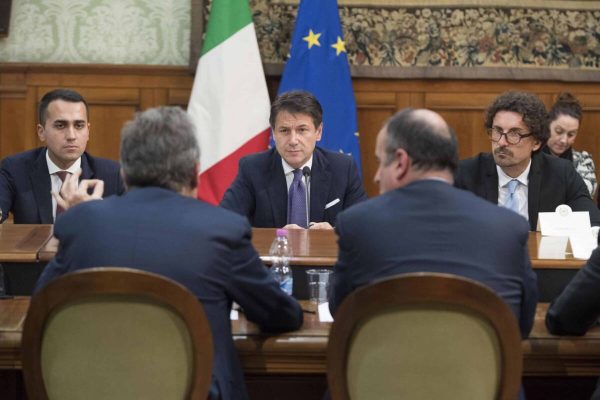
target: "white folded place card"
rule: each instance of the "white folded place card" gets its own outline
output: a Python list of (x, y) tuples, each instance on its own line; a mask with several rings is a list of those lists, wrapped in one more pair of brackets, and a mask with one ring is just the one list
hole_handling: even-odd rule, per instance
[(538, 218), (538, 230), (540, 230), (543, 236), (568, 236), (572, 233), (584, 231), (588, 232), (591, 228), (589, 213), (590, 212), (584, 211), (573, 212), (569, 206), (563, 204), (558, 206), (555, 212), (540, 212)]
[(566, 254), (569, 237), (565, 236), (542, 236), (539, 243), (538, 250), (538, 258), (543, 259), (566, 259)]
[(322, 322), (333, 322), (333, 319), (329, 309), (328, 301), (323, 303), (318, 304), (318, 311), (319, 321)]
[(593, 251), (597, 246), (597, 240), (592, 232), (592, 229), (585, 231), (580, 231), (569, 234), (569, 241), (572, 251), (574, 258), (581, 259), (588, 259)]

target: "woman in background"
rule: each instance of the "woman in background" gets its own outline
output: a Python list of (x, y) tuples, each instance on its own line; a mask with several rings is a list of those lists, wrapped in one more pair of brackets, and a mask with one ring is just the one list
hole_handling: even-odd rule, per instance
[(576, 138), (580, 125), (582, 117), (582, 107), (576, 98), (570, 93), (564, 93), (560, 94), (549, 112), (549, 121), (550, 137), (546, 145), (543, 149), (544, 152), (572, 161), (575, 168), (582, 178), (587, 187), (591, 197), (593, 197), (597, 188), (597, 182), (594, 163), (592, 157), (588, 152), (584, 151), (579, 152), (572, 149), (572, 146)]

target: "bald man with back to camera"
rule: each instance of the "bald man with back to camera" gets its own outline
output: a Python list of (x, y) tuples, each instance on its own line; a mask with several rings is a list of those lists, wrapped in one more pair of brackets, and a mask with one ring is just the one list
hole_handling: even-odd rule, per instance
[(458, 160), (457, 140), (453, 131), (437, 113), (423, 109), (404, 109), (393, 116), (378, 134), (375, 154), (380, 164), (374, 179), (379, 184), (381, 195), (353, 207), (339, 214), (335, 229), (339, 237), (339, 256), (334, 268), (334, 282), (330, 296), (330, 309), (333, 315), (346, 296), (354, 290), (378, 279), (402, 273), (419, 272), (435, 272), (455, 274), (476, 280), (490, 287), (508, 303), (518, 320), (522, 336), (526, 337), (532, 328), (537, 300), (537, 288), (536, 277), (531, 267), (528, 250), (528, 226), (525, 220), (511, 211), (496, 206), (468, 192), (453, 187), (453, 176)]

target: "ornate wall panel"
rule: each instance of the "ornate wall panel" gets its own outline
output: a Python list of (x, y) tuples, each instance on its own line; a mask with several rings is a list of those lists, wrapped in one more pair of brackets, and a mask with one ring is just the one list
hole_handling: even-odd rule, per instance
[(190, 0), (34, 0), (13, 0), (10, 36), (0, 39), (0, 61), (28, 62), (136, 64), (187, 65), (189, 57), (190, 29)]

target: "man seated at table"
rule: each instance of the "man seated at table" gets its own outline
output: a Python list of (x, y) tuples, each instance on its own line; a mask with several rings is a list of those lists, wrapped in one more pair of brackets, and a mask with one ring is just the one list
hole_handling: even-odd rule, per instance
[(78, 92), (66, 89), (56, 89), (45, 94), (39, 103), (37, 133), (40, 140), (45, 146), (8, 157), (2, 161), (0, 172), (0, 223), (5, 220), (10, 212), (13, 216), (15, 224), (52, 224), (63, 210), (57, 206), (56, 200), (51, 195), (51, 191), (58, 192), (66, 175), (82, 170), (81, 177), (85, 179), (101, 179), (104, 183), (104, 192), (106, 196), (123, 193), (124, 187), (120, 176), (118, 163), (110, 160), (94, 157), (85, 152), (89, 136), (88, 104)]
[(592, 225), (600, 225), (600, 212), (592, 200), (582, 179), (574, 168), (572, 163), (539, 151), (549, 138), (546, 107), (535, 94), (524, 92), (510, 91), (502, 94), (491, 103), (486, 112), (485, 119), (485, 127), (491, 141), (492, 153), (481, 153), (477, 156), (460, 162), (455, 184), (459, 188), (466, 189), (492, 202), (513, 210), (529, 220), (530, 230), (536, 231), (539, 212), (553, 212), (559, 204), (567, 204), (575, 211), (589, 211)]
[(454, 132), (438, 114), (426, 109), (403, 109), (390, 119), (377, 136), (375, 154), (380, 164), (374, 179), (380, 186), (381, 195), (353, 207), (339, 214), (335, 229), (338, 235), (339, 255), (335, 267), (329, 307), (333, 315), (349, 292), (383, 277), (412, 272), (438, 272), (455, 274), (476, 280), (490, 287), (508, 303), (518, 320), (523, 337), (527, 336), (532, 328), (537, 300), (536, 277), (531, 267), (528, 251), (528, 227), (526, 221), (511, 211), (496, 206), (468, 192), (452, 187), (453, 177), (458, 161), (457, 141)]
[[(302, 311), (295, 299), (283, 292), (262, 263), (251, 243), (251, 229), (246, 219), (234, 213), (195, 199), (198, 169), (199, 150), (193, 126), (186, 113), (178, 107), (161, 107), (140, 113), (122, 129), (121, 164), (128, 191), (122, 196), (113, 196), (103, 200), (87, 201), (72, 207), (57, 220), (53, 231), (60, 244), (56, 257), (47, 265), (36, 286), (36, 291), (54, 278), (76, 270), (102, 266), (129, 267), (164, 275), (186, 286), (202, 303), (211, 327), (214, 344), (213, 379), (209, 399), (247, 399), (247, 395), (240, 363), (233, 343), (229, 316), (233, 300), (242, 307), (247, 318), (256, 323), (264, 330), (275, 332), (299, 329), (303, 320)], [(79, 187), (78, 195), (85, 199), (87, 192)], [(70, 200), (74, 197), (63, 193)], [(82, 181), (82, 186), (90, 182)]]
[[(549, 332), (556, 335), (584, 335), (590, 328), (597, 326), (600, 315), (600, 248), (596, 248), (592, 253), (585, 266), (581, 268), (557, 298), (551, 303), (546, 316), (546, 325)], [(600, 400), (600, 380), (592, 399)]]
[(340, 211), (366, 199), (366, 197), (356, 165), (350, 156), (317, 148), (316, 144), (321, 138), (323, 132), (322, 116), (323, 112), (320, 104), (312, 94), (302, 91), (291, 91), (282, 94), (276, 98), (271, 107), (270, 122), (276, 148), (244, 157), (240, 160), (238, 174), (219, 205), (246, 216), (253, 227), (331, 229), (337, 215)]

